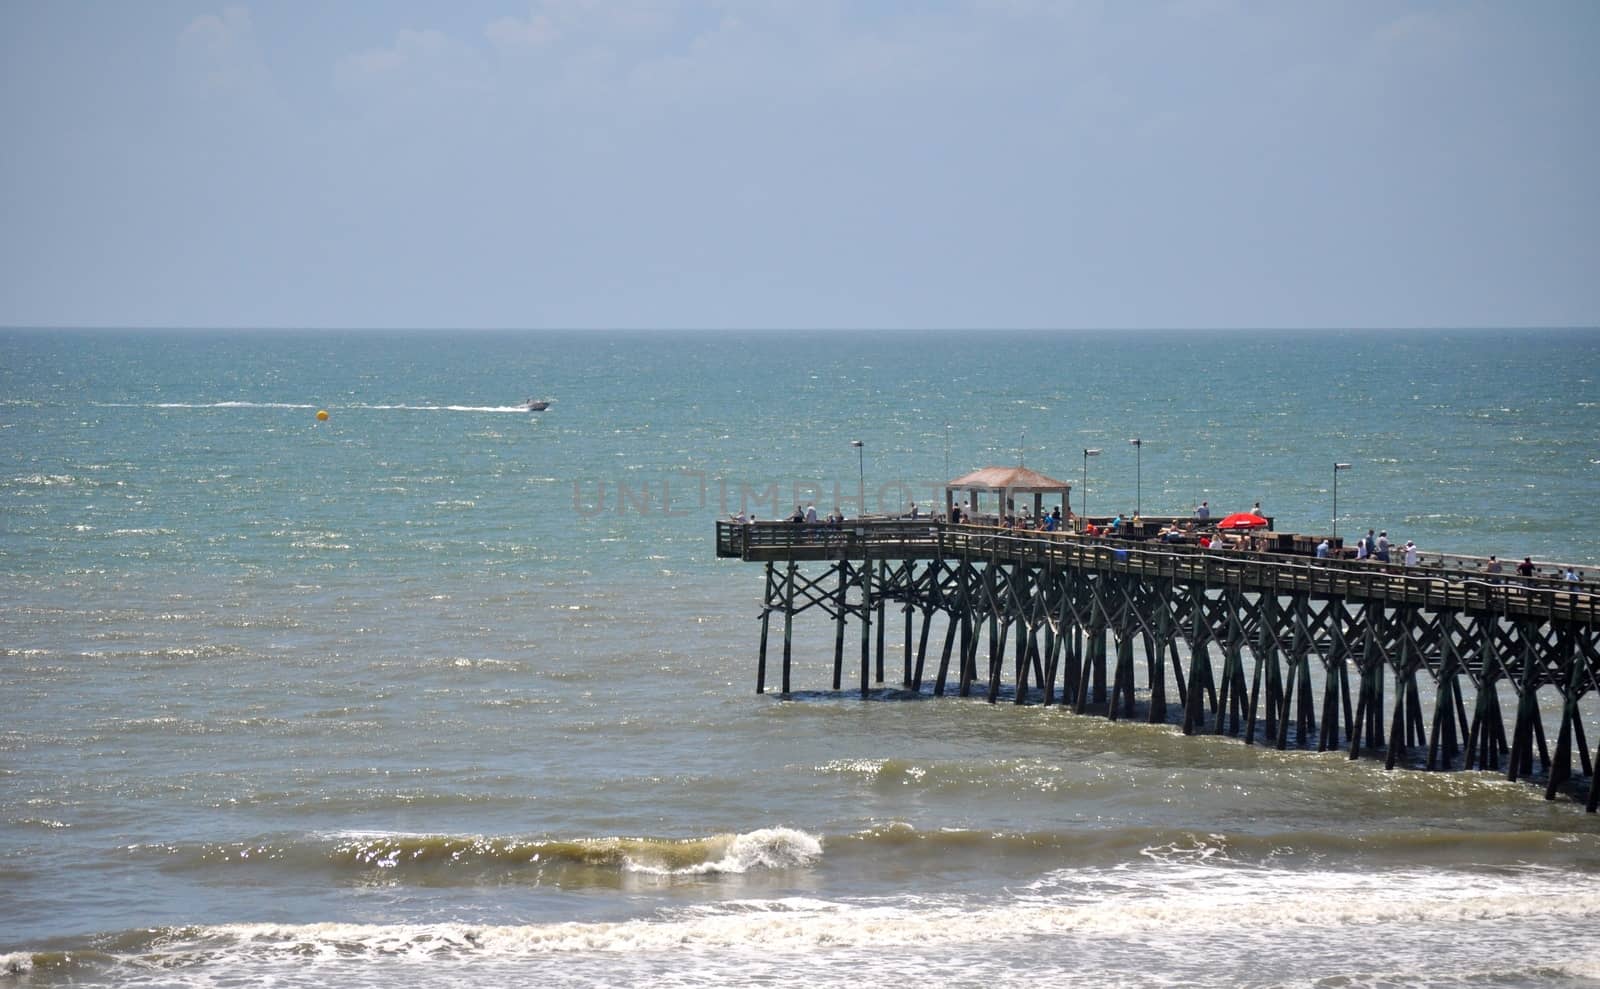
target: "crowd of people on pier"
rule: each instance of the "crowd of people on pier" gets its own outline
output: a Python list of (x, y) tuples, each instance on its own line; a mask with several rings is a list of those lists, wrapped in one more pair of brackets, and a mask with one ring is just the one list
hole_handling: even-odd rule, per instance
[[(1136, 512), (1131, 518), (1119, 513), (1101, 523), (1076, 517), (1068, 505), (1057, 506), (1035, 517), (1031, 512), (976, 515), (970, 503), (955, 503), (950, 507), (948, 523), (986, 525), (1013, 532), (1066, 533), (1090, 538), (1154, 540), (1166, 544), (1191, 545), (1214, 551), (1276, 551), (1272, 535), (1253, 528), (1229, 533), (1214, 525), (1208, 500), (1199, 502), (1188, 519), (1172, 519), (1151, 535)], [(1415, 568), (1423, 565), (1422, 551), (1412, 539), (1398, 545), (1386, 532), (1373, 527), (1356, 540), (1353, 547), (1335, 545), (1333, 537), (1322, 537), (1311, 552), (1316, 559), (1342, 559)], [(1562, 581), (1569, 589), (1578, 590), (1583, 587), (1584, 573), (1567, 564), (1542, 572), (1529, 555), (1512, 568), (1519, 578), (1546, 577)], [(826, 517), (819, 517), (814, 504), (797, 505), (792, 515), (781, 521), (839, 529), (846, 519), (838, 506)], [(1476, 566), (1491, 580), (1505, 580), (1506, 567), (1497, 555), (1491, 555)], [(947, 522), (943, 513), (924, 513), (914, 501), (899, 518)], [(741, 512), (728, 518), (741, 525), (757, 523), (756, 514)], [(1249, 514), (1265, 519), (1258, 500)], [(1469, 568), (1468, 560), (1460, 560), (1455, 569)], [(1436, 566), (1446, 565), (1444, 554), (1438, 555)]]

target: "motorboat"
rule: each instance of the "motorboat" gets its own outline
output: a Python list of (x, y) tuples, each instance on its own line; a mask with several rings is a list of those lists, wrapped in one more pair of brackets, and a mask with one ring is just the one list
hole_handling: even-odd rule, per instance
[(525, 400), (522, 407), (525, 411), (536, 412), (543, 411), (549, 408), (551, 402), (548, 400), (529, 398)]

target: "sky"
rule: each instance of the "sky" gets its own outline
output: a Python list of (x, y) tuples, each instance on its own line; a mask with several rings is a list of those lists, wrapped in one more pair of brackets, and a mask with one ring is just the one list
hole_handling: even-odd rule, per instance
[(1411, 2), (1404, 0), (852, 0), (344, 0), (340, 3), (11, 0), (0, 3), (0, 326), (893, 329), (1371, 328), (1600, 326), (1600, 4), (1590, 0)]

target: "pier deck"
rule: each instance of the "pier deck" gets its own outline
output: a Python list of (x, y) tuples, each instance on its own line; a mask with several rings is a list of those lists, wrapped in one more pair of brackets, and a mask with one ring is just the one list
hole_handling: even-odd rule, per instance
[(1600, 618), (1600, 598), (1588, 587), (1573, 588), (1564, 580), (1433, 566), (1408, 567), (1371, 561), (1320, 559), (1274, 553), (1205, 549), (1201, 547), (1082, 537), (1072, 533), (1020, 532), (981, 526), (899, 519), (856, 522), (836, 527), (785, 522), (717, 523), (717, 556), (750, 562), (821, 561), (844, 559), (933, 560), (948, 557), (971, 557), (1093, 569), (1148, 578), (1233, 585), (1259, 591), (1304, 592), (1439, 608), (1496, 610), (1497, 614), (1593, 622)]

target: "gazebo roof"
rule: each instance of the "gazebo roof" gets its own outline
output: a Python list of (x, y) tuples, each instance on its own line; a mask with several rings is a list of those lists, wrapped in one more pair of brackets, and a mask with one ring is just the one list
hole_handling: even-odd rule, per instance
[(948, 482), (944, 487), (956, 490), (1001, 490), (1013, 492), (1065, 492), (1071, 489), (1070, 484), (1046, 476), (1021, 466), (1007, 467), (996, 466), (979, 469)]

